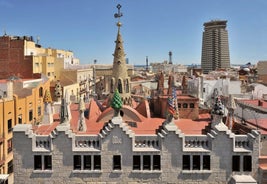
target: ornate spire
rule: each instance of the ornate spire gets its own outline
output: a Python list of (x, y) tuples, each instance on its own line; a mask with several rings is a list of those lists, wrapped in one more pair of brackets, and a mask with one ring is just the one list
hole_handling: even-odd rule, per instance
[(65, 97), (66, 98), (62, 98), (61, 101), (61, 105), (60, 118), (60, 122), (61, 124), (67, 122), (68, 118), (69, 120), (68, 104), (67, 100), (68, 96), (67, 97), (67, 92), (66, 90)]
[(232, 129), (233, 125), (235, 121), (234, 116), (234, 111), (236, 108), (235, 100), (234, 99), (233, 95), (230, 94), (228, 100), (227, 106), (228, 112), (227, 120), (226, 121), (226, 125), (230, 128), (228, 129)]
[(81, 96), (79, 103), (79, 111), (80, 115), (78, 125), (78, 131), (83, 131), (84, 133), (87, 129), (85, 121), (84, 112), (86, 110), (84, 102), (84, 100)]
[(54, 94), (57, 102), (58, 100), (58, 103), (61, 99), (62, 95), (62, 87), (59, 80), (56, 82), (55, 89), (55, 93)]
[(120, 33), (120, 28), (122, 25), (120, 21), (120, 17), (122, 17), (122, 13), (120, 11), (121, 5), (119, 4), (117, 5), (118, 13), (115, 13), (114, 17), (119, 19), (118, 20), (117, 24), (118, 28), (118, 31), (117, 38), (115, 42), (116, 43), (115, 50), (113, 56), (114, 56), (113, 63), (113, 73), (112, 78), (110, 82), (110, 91), (111, 93), (109, 99), (109, 104), (111, 104), (111, 100), (112, 100), (115, 89), (119, 89), (118, 90), (119, 95), (120, 93), (121, 99), (124, 105), (132, 105), (132, 102), (130, 90), (130, 78), (128, 75), (128, 71), (126, 63), (125, 55), (123, 45), (123, 41), (122, 37)]
[(49, 124), (53, 123), (53, 114), (51, 104), (52, 100), (51, 95), (49, 90), (47, 90), (45, 91), (44, 100), (44, 114), (42, 122), (44, 124)]
[(224, 108), (224, 107), (219, 96), (217, 96), (215, 100), (215, 103), (211, 112), (213, 114), (218, 115), (222, 115), (220, 116), (224, 115), (224, 110), (223, 112)]
[(47, 103), (51, 103), (52, 101), (51, 95), (49, 90), (46, 90), (45, 93), (44, 98), (44, 102)]

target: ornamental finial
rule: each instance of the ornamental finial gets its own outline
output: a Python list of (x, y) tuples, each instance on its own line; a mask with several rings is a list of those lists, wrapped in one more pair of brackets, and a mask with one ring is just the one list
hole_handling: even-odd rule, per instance
[(123, 24), (120, 23), (120, 17), (121, 17), (124, 15), (120, 12), (121, 6), (119, 3), (116, 7), (117, 7), (118, 11), (118, 13), (116, 13), (115, 12), (114, 17), (119, 19), (118, 20), (117, 26), (119, 27)]

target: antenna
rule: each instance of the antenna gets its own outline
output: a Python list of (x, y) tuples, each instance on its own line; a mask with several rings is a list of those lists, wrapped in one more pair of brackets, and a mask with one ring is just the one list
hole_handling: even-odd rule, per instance
[(41, 37), (37, 36), (37, 44), (39, 44), (40, 38)]
[(3, 29), (4, 35), (5, 36), (7, 36), (6, 31), (6, 29)]

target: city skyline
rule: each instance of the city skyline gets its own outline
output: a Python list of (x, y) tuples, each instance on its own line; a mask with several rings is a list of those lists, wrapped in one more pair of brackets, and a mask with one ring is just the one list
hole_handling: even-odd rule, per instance
[(160, 0), (134, 1), (88, 1), (82, 0), (78, 3), (72, 0), (68, 1), (52, 1), (38, 2), (31, 0), (24, 2), (17, 0), (0, 0), (0, 22), (1, 36), (5, 33), (9, 35), (28, 36), (33, 36), (35, 41), (40, 38), (39, 43), (44, 47), (48, 47), (66, 50), (72, 50), (77, 58), (79, 58), (82, 64), (92, 64), (96, 58), (98, 64), (112, 64), (116, 37), (117, 33), (116, 20), (113, 15), (117, 12), (116, 6), (119, 2), (122, 6), (121, 11), (124, 15), (121, 19), (122, 25), (121, 32), (124, 42), (124, 46), (125, 52), (130, 64), (139, 65), (146, 64), (146, 55), (149, 62), (162, 62), (169, 59), (168, 52), (172, 51), (173, 55), (172, 60), (174, 64), (201, 64), (201, 51), (203, 27), (204, 22), (217, 19), (222, 20), (227, 20), (227, 28), (229, 36), (229, 40), (230, 60), (231, 64), (243, 64), (250, 62), (254, 64), (258, 61), (267, 59), (267, 47), (265, 43), (267, 40), (266, 32), (267, 24), (265, 7), (267, 7), (267, 3), (263, 0), (250, 1), (248, 0), (223, 0), (183, 1), (169, 0), (164, 3)]

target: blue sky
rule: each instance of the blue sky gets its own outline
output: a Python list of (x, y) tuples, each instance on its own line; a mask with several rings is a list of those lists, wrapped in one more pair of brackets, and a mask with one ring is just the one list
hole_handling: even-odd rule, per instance
[(94, 59), (97, 59), (97, 63), (104, 64), (108, 64), (112, 63), (117, 29), (114, 15), (117, 11), (116, 6), (119, 2), (122, 5), (121, 12), (123, 12), (121, 33), (123, 37), (126, 56), (131, 64), (145, 64), (145, 59), (147, 55), (150, 62), (161, 62), (168, 59), (168, 52), (172, 50), (173, 56), (173, 62), (177, 64), (200, 64), (201, 58), (201, 54), (203, 23), (215, 19), (228, 20), (227, 27), (229, 36), (230, 58), (232, 64), (244, 64), (248, 62), (255, 63), (260, 60), (267, 60), (267, 0), (126, 0), (52, 0), (39, 1), (35, 0), (0, 0), (0, 34), (3, 35), (5, 30), (8, 35), (29, 36), (40, 37), (40, 44), (44, 47), (49, 47), (67, 50), (72, 50), (77, 58), (84, 64), (93, 63)]

